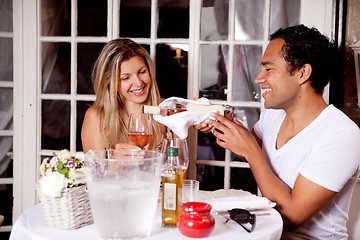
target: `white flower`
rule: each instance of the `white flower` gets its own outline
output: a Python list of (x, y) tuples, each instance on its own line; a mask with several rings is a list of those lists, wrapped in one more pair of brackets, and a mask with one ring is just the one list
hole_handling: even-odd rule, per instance
[(76, 153), (75, 158), (76, 159), (81, 160), (79, 161), (84, 161), (85, 160), (85, 156), (84, 153)]
[(70, 152), (68, 150), (64, 149), (57, 153), (57, 156), (58, 158), (63, 160), (72, 158), (72, 156)]
[(56, 197), (60, 196), (61, 192), (66, 188), (68, 183), (67, 180), (64, 175), (59, 173), (60, 172), (51, 172), (53, 173), (46, 175), (48, 176), (43, 176), (39, 179), (40, 191), (45, 195), (51, 197)]

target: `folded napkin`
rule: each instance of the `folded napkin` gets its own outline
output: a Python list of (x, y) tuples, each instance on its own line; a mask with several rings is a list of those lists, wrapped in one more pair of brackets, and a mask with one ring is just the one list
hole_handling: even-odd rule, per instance
[[(169, 116), (155, 115), (153, 117), (155, 120), (165, 125), (171, 129), (176, 135), (183, 139), (188, 136), (188, 129), (190, 126), (198, 124), (202, 122), (206, 119), (210, 117), (210, 112), (216, 112), (216, 110), (210, 109), (203, 110), (187, 111), (174, 114)], [(165, 100), (158, 105), (162, 108), (175, 108), (176, 104), (182, 104), (193, 103), (205, 105), (211, 105), (210, 101), (205, 98), (201, 98), (197, 100), (190, 100), (176, 97), (172, 97)]]
[(244, 191), (240, 190), (218, 190), (207, 195), (203, 200), (211, 205), (212, 205), (213, 209), (217, 211), (224, 211), (229, 210), (235, 208), (240, 208), (248, 210), (252, 210), (270, 208), (275, 206), (276, 204), (272, 202), (265, 197), (260, 197)]

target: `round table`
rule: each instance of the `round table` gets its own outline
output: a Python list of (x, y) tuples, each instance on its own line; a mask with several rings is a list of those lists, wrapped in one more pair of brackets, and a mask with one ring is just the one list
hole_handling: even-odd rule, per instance
[[(77, 240), (87, 239), (88, 240), (95, 239), (99, 240), (100, 238), (94, 224), (89, 225), (78, 229), (63, 230), (47, 226), (42, 212), (41, 205), (38, 204), (26, 210), (15, 223), (10, 236), (10, 240), (36, 240), (49, 239), (54, 240), (58, 239)], [(236, 223), (232, 221), (225, 223), (225, 219), (221, 216), (214, 214), (213, 215), (216, 221), (214, 231), (205, 239), (213, 240), (250, 239), (255, 240), (257, 239), (262, 240), (271, 239), (278, 240), (281, 236), (283, 223), (280, 215), (273, 207), (252, 212), (256, 214), (256, 225), (254, 231), (250, 233), (248, 233)], [(182, 235), (177, 228), (166, 228), (161, 226), (161, 208), (158, 206), (150, 237), (148, 239), (164, 240), (191, 239)]]

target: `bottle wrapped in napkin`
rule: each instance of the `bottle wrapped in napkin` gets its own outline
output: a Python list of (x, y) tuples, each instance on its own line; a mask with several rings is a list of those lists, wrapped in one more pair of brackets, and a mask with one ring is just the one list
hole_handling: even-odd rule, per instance
[[(173, 131), (178, 137), (183, 139), (188, 136), (188, 128), (193, 125), (199, 124), (209, 117), (211, 112), (217, 112), (223, 115), (224, 113), (224, 106), (220, 105), (215, 105), (211, 104), (209, 100), (205, 98), (201, 98), (197, 100), (190, 100), (176, 97), (172, 97), (165, 100), (159, 104), (157, 112), (150, 112), (148, 109), (144, 112), (154, 114), (153, 117), (155, 120), (165, 125)], [(175, 114), (165, 114), (167, 113), (161, 110), (167, 110), (179, 108), (179, 106), (183, 107)]]

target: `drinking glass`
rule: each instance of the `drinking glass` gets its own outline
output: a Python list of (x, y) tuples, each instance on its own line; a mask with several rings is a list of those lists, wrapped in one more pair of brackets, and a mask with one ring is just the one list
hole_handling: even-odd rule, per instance
[(188, 148), (186, 139), (175, 138), (164, 138), (162, 141), (161, 149), (161, 153), (163, 153), (166, 159), (167, 155), (167, 148), (170, 147), (174, 147), (174, 146), (179, 148), (179, 168), (181, 169), (182, 173), (185, 173), (188, 167), (189, 161)]
[(142, 149), (150, 142), (152, 135), (152, 131), (151, 118), (149, 114), (139, 113), (131, 113), (129, 117), (128, 128), (128, 136), (129, 142), (141, 148)]
[(86, 180), (91, 208), (95, 226), (100, 236), (104, 239), (134, 239), (145, 238), (149, 236), (153, 225), (159, 195), (161, 162), (163, 161), (163, 156), (161, 153), (154, 151), (130, 149), (121, 149), (109, 150), (90, 151), (85, 156), (85, 170)]

